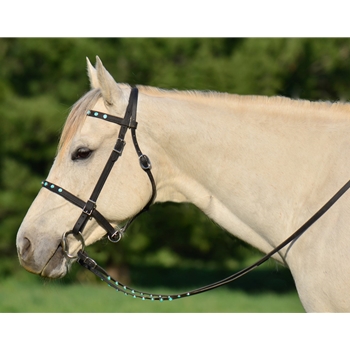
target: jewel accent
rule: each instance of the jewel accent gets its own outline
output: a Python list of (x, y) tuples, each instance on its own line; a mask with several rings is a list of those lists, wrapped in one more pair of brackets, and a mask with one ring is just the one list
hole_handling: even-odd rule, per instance
[(98, 116), (98, 112), (95, 112), (94, 115), (95, 116), (97, 117)]

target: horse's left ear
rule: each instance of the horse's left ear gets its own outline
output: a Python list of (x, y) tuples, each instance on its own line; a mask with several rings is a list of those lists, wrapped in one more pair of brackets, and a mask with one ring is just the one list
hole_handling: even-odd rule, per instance
[(90, 81), (90, 85), (92, 89), (96, 89), (100, 87), (98, 82), (96, 69), (93, 67), (88, 57), (86, 57), (87, 65), (88, 76)]
[(121, 89), (107, 70), (106, 70), (98, 56), (96, 56), (96, 63), (97, 81), (102, 94), (103, 98), (108, 105), (113, 105), (122, 98), (123, 94)]

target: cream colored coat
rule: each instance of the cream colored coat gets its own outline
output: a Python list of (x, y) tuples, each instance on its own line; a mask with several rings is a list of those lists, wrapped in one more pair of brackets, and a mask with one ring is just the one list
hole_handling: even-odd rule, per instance
[[(157, 188), (156, 201), (192, 202), (217, 223), (236, 236), (266, 253), (283, 241), (315, 213), (350, 177), (350, 106), (346, 104), (316, 103), (277, 97), (242, 96), (214, 93), (167, 91), (146, 87), (140, 87), (137, 116), (139, 145), (151, 160)], [(300, 238), (274, 256), (279, 261), (286, 264), (292, 272), (302, 304), (307, 311), (350, 311), (350, 193), (346, 193), (333, 207)], [(97, 58), (96, 70), (88, 63), (89, 76), (93, 90), (79, 101), (68, 118), (62, 137), (58, 153), (47, 180), (58, 184), (83, 199), (87, 200), (114, 145), (119, 127), (93, 118), (84, 118), (88, 108), (123, 117), (130, 91), (129, 86), (116, 83)], [(20, 262), (29, 271), (49, 277), (61, 277), (67, 273), (71, 261), (64, 256), (60, 245), (62, 233), (71, 230), (81, 211), (62, 198), (43, 189), (39, 193), (28, 212), (17, 234), (17, 245)], [(115, 225), (136, 214), (147, 202), (152, 192), (147, 175), (141, 170), (128, 132), (124, 153), (113, 169), (97, 203), (99, 211)], [(86, 243), (91, 244), (100, 239), (105, 233), (94, 221), (90, 221), (84, 232)], [(72, 161), (71, 154), (81, 146), (94, 150), (92, 155), (88, 160)], [(71, 244), (76, 252), (80, 247), (77, 241)]]

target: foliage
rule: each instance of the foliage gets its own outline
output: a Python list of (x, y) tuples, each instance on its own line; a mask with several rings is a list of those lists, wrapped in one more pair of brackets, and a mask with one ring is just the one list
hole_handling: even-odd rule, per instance
[[(22, 219), (40, 187), (40, 182), (47, 174), (54, 158), (60, 131), (71, 105), (89, 88), (86, 73), (85, 56), (93, 62), (98, 54), (117, 81), (133, 84), (151, 85), (166, 88), (212, 90), (244, 94), (280, 95), (317, 100), (347, 100), (350, 94), (347, 85), (350, 67), (347, 63), (350, 53), (350, 39), (318, 39), (300, 38), (294, 39), (272, 38), (263, 39), (195, 38), (122, 38), (81, 38), (40, 39), (36, 38), (0, 39), (0, 93), (1, 117), (0, 142), (0, 253), (2, 260), (0, 275), (12, 274), (18, 266), (15, 244), (15, 236)], [(100, 262), (108, 265), (137, 264), (146, 263), (170, 266), (188, 264), (234, 266), (251, 253), (191, 205), (166, 204), (157, 206), (134, 223), (127, 238), (117, 247), (103, 242), (92, 248)]]
[[(17, 278), (10, 277), (1, 282), (0, 312), (4, 313), (63, 313), (84, 313), (88, 312), (93, 313), (227, 313), (231, 312), (240, 313), (244, 312), (263, 313), (302, 313), (304, 310), (295, 290), (288, 290), (282, 293), (273, 289), (260, 291), (258, 299), (255, 293), (247, 293), (242, 289), (233, 289), (225, 287), (191, 297), (179, 300), (159, 302), (145, 301), (126, 296), (108, 287), (104, 284), (91, 284), (85, 283), (81, 285), (74, 283), (66, 285), (60, 280), (42, 282), (37, 276), (31, 276), (27, 275), (34, 278), (25, 277), (25, 283)], [(176, 293), (176, 289), (167, 287), (152, 286), (152, 291), (162, 293)], [(54, 303), (53, 300), (60, 300)]]

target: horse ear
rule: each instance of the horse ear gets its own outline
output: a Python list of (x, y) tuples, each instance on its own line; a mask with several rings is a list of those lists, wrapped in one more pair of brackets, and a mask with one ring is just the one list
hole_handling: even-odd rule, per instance
[(88, 57), (86, 57), (87, 65), (88, 76), (90, 81), (90, 85), (92, 89), (96, 89), (100, 87), (98, 82), (96, 69), (93, 67)]
[(118, 85), (108, 71), (106, 70), (98, 56), (96, 56), (96, 66), (97, 76), (99, 87), (101, 91), (103, 98), (108, 105), (112, 105), (119, 100), (122, 96), (122, 91)]

